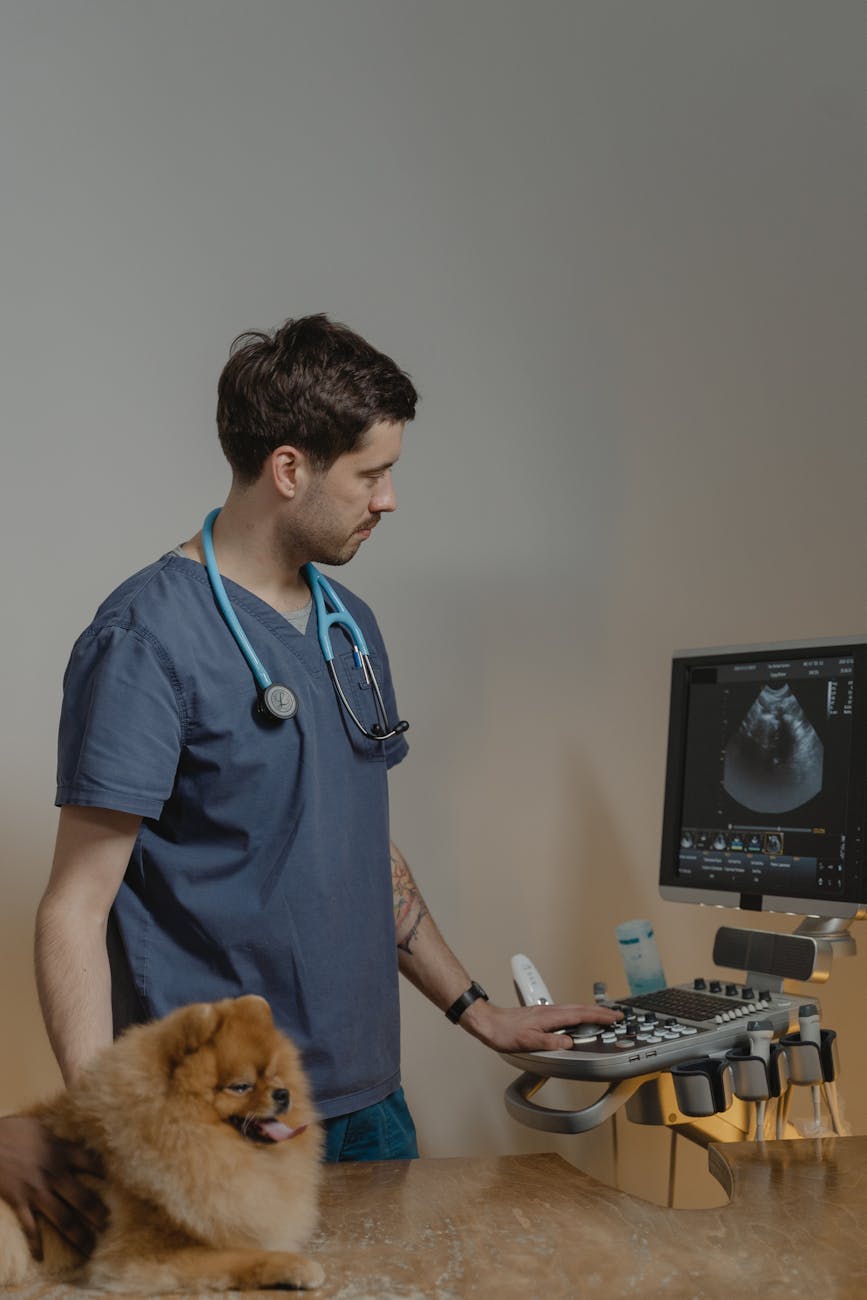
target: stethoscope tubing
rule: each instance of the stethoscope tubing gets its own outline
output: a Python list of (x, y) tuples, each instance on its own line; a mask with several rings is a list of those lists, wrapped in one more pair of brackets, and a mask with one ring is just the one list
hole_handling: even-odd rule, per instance
[[(362, 667), (361, 659), (366, 659), (369, 666), (369, 651), (362, 630), (328, 581), (312, 563), (308, 562), (303, 568), (316, 609), (318, 639), (326, 663), (330, 663), (335, 656), (331, 640), (331, 628), (336, 625), (343, 626), (351, 638), (357, 667)], [(332, 612), (328, 611), (325, 604), (326, 597), (333, 608)]]
[(226, 592), (216, 561), (213, 544), (213, 525), (220, 512), (220, 508), (215, 508), (205, 518), (202, 529), (203, 550), (207, 572), (214, 596), (219, 609), (250, 668), (261, 691), (266, 691), (272, 684), (272, 679), (256, 654), (236, 615)]

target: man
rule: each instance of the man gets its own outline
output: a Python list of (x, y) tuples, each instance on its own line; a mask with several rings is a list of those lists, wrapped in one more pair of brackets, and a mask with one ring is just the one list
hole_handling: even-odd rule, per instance
[[(343, 565), (397, 505), (392, 476), (418, 396), (406, 374), (357, 335), (321, 315), (288, 322), (272, 335), (253, 333), (239, 339), (219, 381), (218, 432), (233, 473), (230, 493), (213, 526), (213, 552), (230, 607), (221, 618), (206, 568), (207, 529), (128, 580), (109, 596), (73, 650), (66, 676), (60, 731), (57, 802), (61, 809), (52, 875), (37, 915), (37, 981), (49, 1036), (67, 1081), (124, 1025), (159, 1015), (182, 1003), (254, 992), (267, 996), (278, 1022), (301, 1047), (326, 1127), (329, 1159), (407, 1158), (417, 1154), (414, 1127), (399, 1087), (398, 970), (462, 1027), (496, 1050), (551, 1049), (570, 1043), (552, 1031), (572, 1022), (615, 1018), (597, 1007), (499, 1008), (490, 1003), (442, 939), (399, 849), (389, 841), (387, 770), (406, 755), (384, 644), (369, 607), (340, 585), (336, 592), (362, 630), (381, 689), (381, 709), (341, 625), (331, 628), (341, 700), (316, 635), (323, 615), (312, 608), (308, 562)], [(251, 668), (257, 662), (280, 688), (276, 718), (268, 713)], [(227, 624), (236, 615), (255, 659), (249, 663)]]

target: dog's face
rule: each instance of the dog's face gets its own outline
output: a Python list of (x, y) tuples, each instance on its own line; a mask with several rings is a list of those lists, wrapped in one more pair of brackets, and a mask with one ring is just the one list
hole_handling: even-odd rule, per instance
[(172, 1091), (196, 1108), (198, 1119), (230, 1125), (243, 1140), (268, 1146), (296, 1137), (315, 1119), (296, 1048), (274, 1027), (268, 1003), (257, 996), (248, 996), (212, 1004), (196, 1004), (173, 1014), (166, 1021), (165, 1051)]

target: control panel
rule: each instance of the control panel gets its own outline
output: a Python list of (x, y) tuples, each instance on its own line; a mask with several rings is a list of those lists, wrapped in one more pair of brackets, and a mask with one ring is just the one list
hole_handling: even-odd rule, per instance
[(747, 1044), (747, 1021), (759, 1019), (770, 1022), (776, 1037), (787, 1032), (798, 1020), (798, 1001), (795, 997), (750, 986), (699, 977), (691, 982), (617, 1000), (607, 999), (600, 1004), (623, 1011), (623, 1019), (611, 1025), (579, 1024), (561, 1031), (572, 1039), (572, 1047), (559, 1051), (536, 1053), (506, 1053), (504, 1058), (522, 1070), (542, 1075), (579, 1079), (610, 1081), (666, 1070), (680, 1062)]

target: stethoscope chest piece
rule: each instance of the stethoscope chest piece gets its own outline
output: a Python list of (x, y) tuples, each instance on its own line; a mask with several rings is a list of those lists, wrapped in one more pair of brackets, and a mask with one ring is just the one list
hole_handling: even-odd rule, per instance
[(294, 692), (285, 685), (278, 683), (271, 683), (260, 695), (260, 711), (279, 720), (288, 720), (296, 715), (298, 707), (298, 701)]

